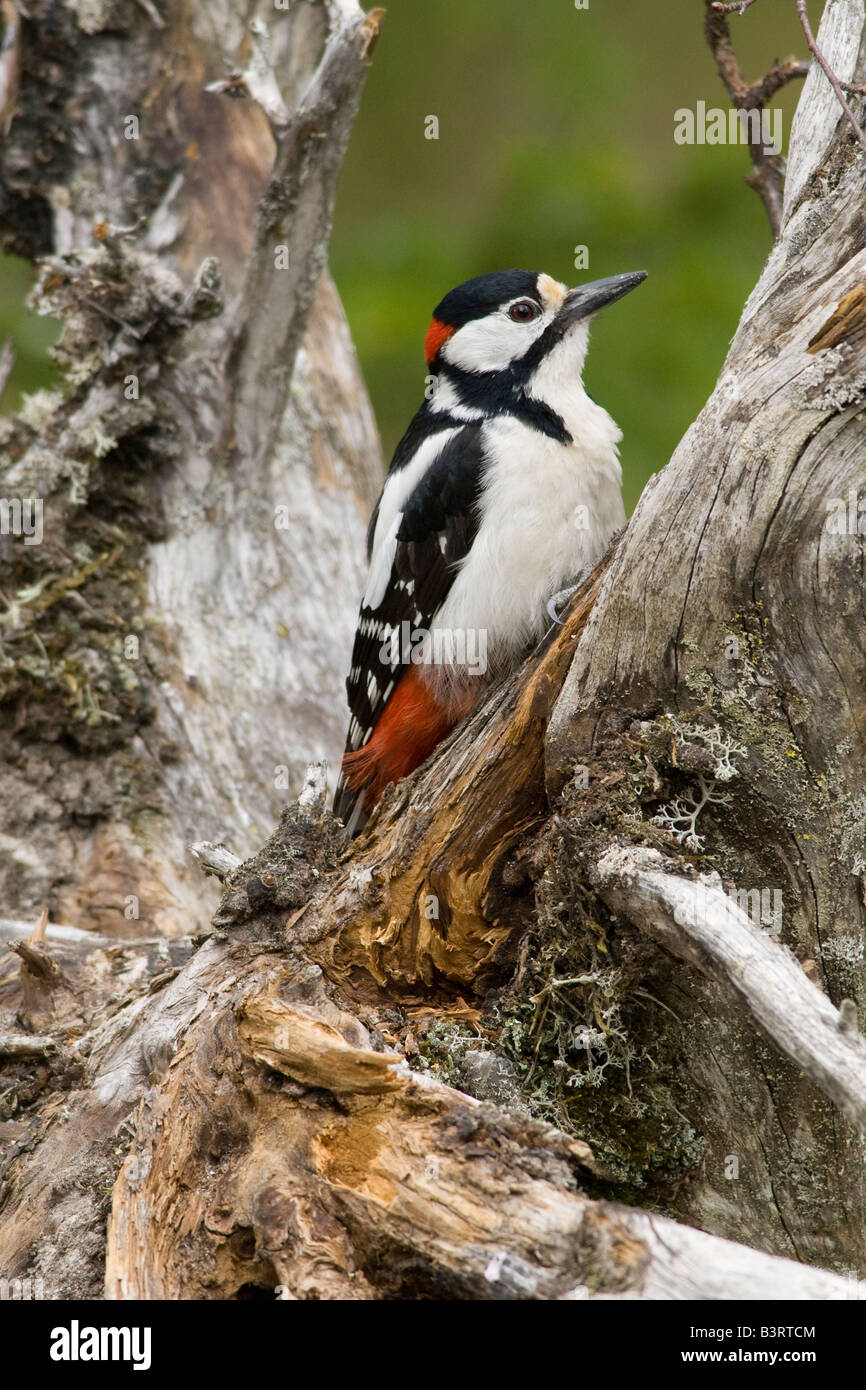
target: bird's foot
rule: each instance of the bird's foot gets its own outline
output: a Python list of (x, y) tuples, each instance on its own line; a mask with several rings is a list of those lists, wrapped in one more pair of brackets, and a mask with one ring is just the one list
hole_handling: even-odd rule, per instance
[(571, 583), (553, 595), (549, 600), (546, 606), (546, 610), (553, 623), (561, 626), (563, 621), (559, 615), (564, 610), (572, 596), (576, 593), (588, 573), (588, 569), (584, 569), (575, 577)]

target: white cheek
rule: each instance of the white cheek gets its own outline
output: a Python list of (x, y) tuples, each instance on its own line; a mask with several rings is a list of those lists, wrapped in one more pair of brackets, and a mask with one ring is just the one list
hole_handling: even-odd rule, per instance
[(504, 369), (515, 359), (527, 351), (546, 326), (546, 319), (540, 318), (528, 324), (516, 324), (503, 314), (481, 319), (472, 320), (457, 331), (446, 343), (442, 353), (445, 361), (460, 369), (471, 372), (478, 372)]

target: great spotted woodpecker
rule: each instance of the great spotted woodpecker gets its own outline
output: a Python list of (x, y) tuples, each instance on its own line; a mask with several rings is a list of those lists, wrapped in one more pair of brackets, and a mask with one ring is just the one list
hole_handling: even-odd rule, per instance
[(625, 273), (571, 289), (544, 274), (512, 269), (476, 277), (449, 292), (437, 307), (425, 339), (428, 395), (398, 445), (368, 531), (369, 576), (359, 615), (347, 687), (351, 718), (334, 811), (355, 834), (387, 786), (417, 768), (478, 699), (490, 680), (504, 674), (549, 625), (547, 601), (570, 580), (594, 564), (625, 519), (617, 445), (622, 434), (607, 412), (588, 396), (581, 381), (592, 315), (638, 286), (646, 272)]

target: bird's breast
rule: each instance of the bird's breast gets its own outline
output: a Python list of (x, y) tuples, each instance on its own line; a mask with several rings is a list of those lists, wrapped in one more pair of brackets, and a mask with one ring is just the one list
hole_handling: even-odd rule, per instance
[(562, 444), (513, 417), (501, 417), (484, 423), (485, 475), (479, 503), (479, 525), (474, 543), (436, 619), (434, 628), (483, 631), (490, 663), (500, 667), (542, 633), (550, 622), (545, 609), (550, 597), (599, 559), (613, 533), (624, 523), (620, 467), (616, 447), (620, 432), (606, 412), (584, 396), (588, 408), (567, 427), (580, 426), (571, 444)]

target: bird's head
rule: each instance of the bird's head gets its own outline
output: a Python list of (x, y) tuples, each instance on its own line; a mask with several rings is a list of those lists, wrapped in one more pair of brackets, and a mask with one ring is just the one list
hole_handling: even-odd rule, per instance
[(550, 352), (559, 347), (578, 377), (582, 371), (588, 340), (590, 319), (604, 306), (624, 296), (646, 278), (646, 271), (628, 272), (571, 289), (546, 274), (514, 269), (490, 273), (467, 281), (446, 295), (436, 308), (425, 341), (425, 356), (431, 370), (482, 376), (507, 373), (516, 383), (527, 382)]

